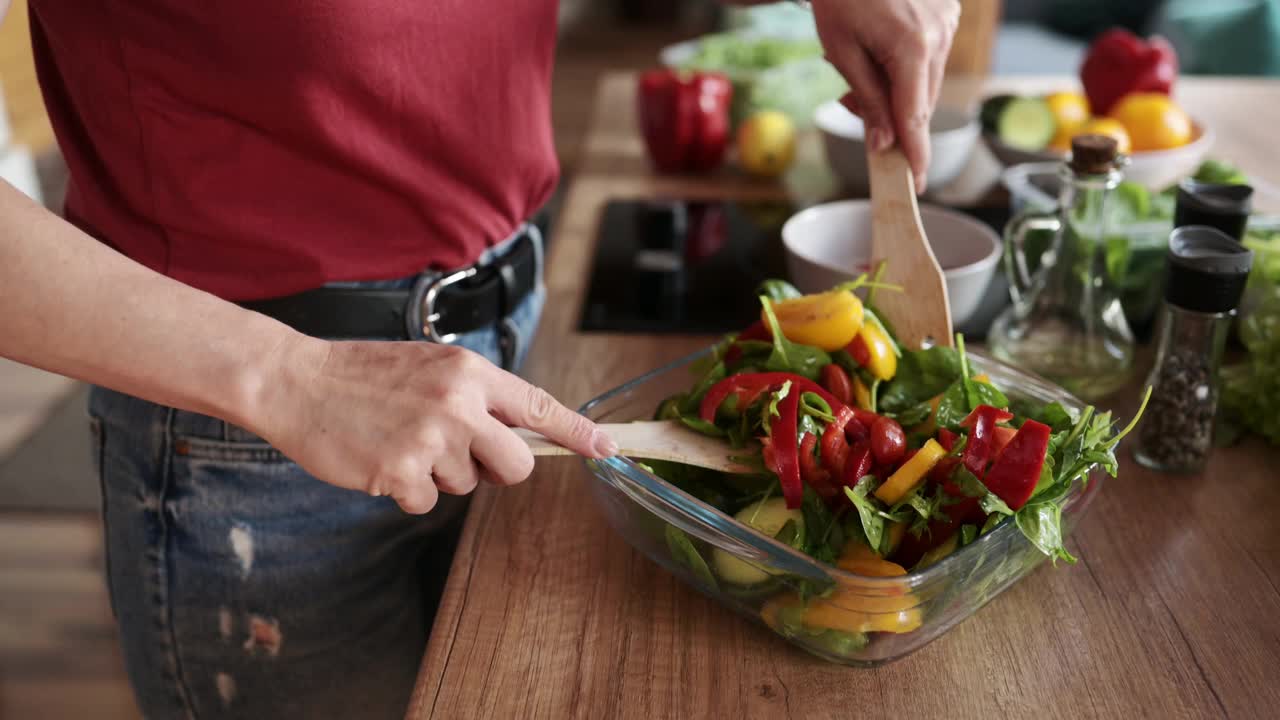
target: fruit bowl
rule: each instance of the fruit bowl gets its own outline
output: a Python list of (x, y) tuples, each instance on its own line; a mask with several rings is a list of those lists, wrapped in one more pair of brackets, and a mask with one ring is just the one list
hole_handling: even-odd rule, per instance
[[(1123, 170), (1125, 178), (1139, 183), (1152, 190), (1160, 190), (1194, 173), (1207, 156), (1214, 142), (1214, 134), (1209, 127), (1192, 118), (1192, 140), (1184, 146), (1166, 150), (1134, 152), (1128, 155), (1129, 162)], [(987, 132), (983, 134), (984, 143), (995, 157), (1007, 167), (1029, 163), (1037, 163), (1063, 161), (1067, 154), (1054, 150), (1028, 151), (1011, 146), (1002, 141), (995, 133)]]

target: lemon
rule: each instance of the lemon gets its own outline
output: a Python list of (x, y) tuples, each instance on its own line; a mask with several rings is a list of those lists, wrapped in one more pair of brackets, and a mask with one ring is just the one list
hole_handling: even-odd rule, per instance
[(1137, 152), (1169, 149), (1179, 147), (1190, 142), (1193, 132), (1191, 120), (1184, 111), (1167, 96), (1161, 93), (1147, 92), (1127, 95), (1112, 109), (1110, 115), (1125, 127), (1132, 142), (1132, 149)]
[(780, 112), (767, 110), (753, 114), (739, 128), (737, 135), (737, 147), (739, 163), (743, 169), (752, 174), (764, 177), (777, 177), (787, 170), (795, 157), (796, 131), (794, 124), (788, 116)]
[(1050, 143), (1051, 148), (1063, 150), (1069, 149), (1071, 139), (1079, 128), (1090, 120), (1090, 109), (1087, 98), (1076, 92), (1056, 92), (1045, 96), (1044, 100), (1054, 117), (1056, 128), (1055, 134)]
[(1087, 134), (1092, 134), (1108, 136), (1116, 140), (1118, 152), (1126, 154), (1132, 152), (1132, 140), (1125, 127), (1118, 121), (1112, 118), (1095, 118), (1079, 128), (1072, 136)]

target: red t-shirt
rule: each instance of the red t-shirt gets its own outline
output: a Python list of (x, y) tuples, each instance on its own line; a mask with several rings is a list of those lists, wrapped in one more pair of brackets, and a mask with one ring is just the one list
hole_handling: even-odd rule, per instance
[(290, 294), (336, 280), (383, 279), (466, 265), (545, 203), (558, 173), (550, 124), (550, 74), (556, 30), (556, 0), (218, 0), (135, 0), (118, 4), (31, 0), (31, 22), (37, 67), (48, 110), (71, 174), (65, 215), (80, 227), (152, 269), (229, 299), (246, 300)]

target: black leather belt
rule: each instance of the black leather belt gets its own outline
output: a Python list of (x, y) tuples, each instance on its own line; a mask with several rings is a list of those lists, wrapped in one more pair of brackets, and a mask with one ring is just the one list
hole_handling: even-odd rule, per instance
[(285, 297), (238, 303), (243, 307), (274, 318), (307, 335), (331, 339), (359, 339), (376, 338), (427, 339), (449, 343), (456, 335), (499, 325), (537, 286), (541, 253), (538, 238), (526, 230), (504, 254), (487, 264), (472, 266), (452, 273), (426, 276), (412, 289), (377, 289), (324, 287)]

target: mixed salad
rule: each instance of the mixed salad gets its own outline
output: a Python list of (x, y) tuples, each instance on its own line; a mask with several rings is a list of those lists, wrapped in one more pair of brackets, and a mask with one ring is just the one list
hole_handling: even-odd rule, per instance
[[(1005, 523), (1013, 523), (1041, 551), (1054, 559), (1075, 560), (1062, 543), (1061, 514), (1064, 499), (1095, 465), (1116, 475), (1115, 447), (1138, 419), (1117, 433), (1110, 413), (1014, 401), (969, 363), (960, 336), (955, 347), (903, 350), (882, 318), (854, 290), (888, 291), (864, 277), (824, 293), (803, 296), (785, 281), (768, 281), (761, 287), (761, 321), (719, 343), (696, 371), (700, 376), (689, 391), (665, 399), (655, 412), (658, 419), (677, 419), (696, 431), (725, 439), (760, 469), (757, 476), (725, 474), (673, 463), (649, 463), (657, 475), (751, 527), (818, 560), (867, 577), (899, 576), (927, 567)], [(862, 647), (869, 632), (908, 633), (921, 625), (920, 610), (909, 596), (877, 599), (883, 607), (855, 612), (822, 596), (833, 588), (804, 588), (775, 594), (763, 606), (761, 617), (779, 632), (826, 632), (843, 649)], [(775, 572), (713, 547), (708, 561), (678, 529), (668, 527), (667, 542), (674, 556), (706, 585), (740, 594), (777, 591)]]

